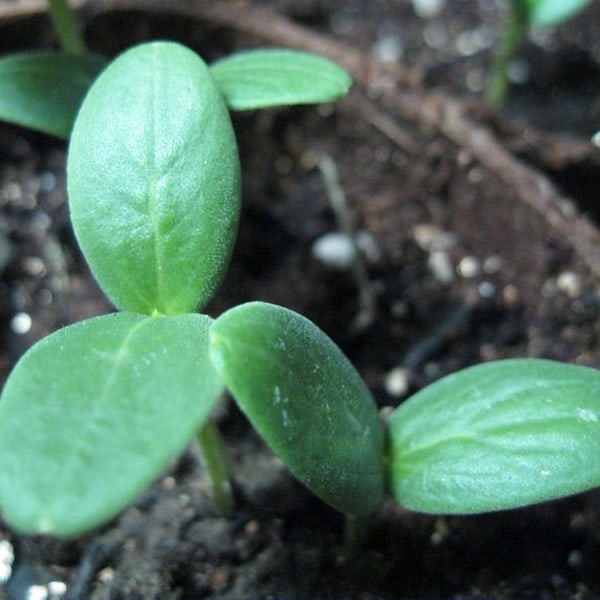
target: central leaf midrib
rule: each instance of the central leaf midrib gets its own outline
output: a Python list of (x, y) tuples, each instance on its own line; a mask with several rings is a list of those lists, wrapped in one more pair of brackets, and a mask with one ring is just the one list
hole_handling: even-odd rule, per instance
[[(70, 453), (71, 461), (70, 468), (66, 467), (62, 471), (69, 481), (71, 474), (76, 471), (75, 465), (85, 463), (81, 450), (89, 448), (95, 445), (89, 441), (93, 438), (93, 433), (98, 431), (98, 427), (95, 426), (100, 408), (106, 402), (115, 380), (127, 356), (130, 343), (140, 328), (147, 322), (145, 318), (133, 324), (125, 335), (118, 343), (116, 352), (111, 353), (112, 360), (110, 365), (96, 396), (93, 400), (91, 410), (91, 415), (85, 424), (84, 429), (78, 439), (81, 442), (75, 452)], [(68, 489), (68, 481), (65, 481), (65, 489)], [(79, 467), (79, 471), (83, 470)]]
[(163, 88), (158, 80), (161, 72), (156, 59), (151, 74), (151, 121), (148, 129), (150, 137), (149, 150), (151, 154), (148, 161), (152, 166), (152, 172), (149, 184), (148, 203), (148, 213), (152, 228), (154, 263), (156, 290), (155, 306), (150, 307), (151, 311), (167, 312), (164, 303), (164, 279), (162, 265), (164, 258), (164, 251), (160, 229), (160, 220), (158, 214), (158, 204), (159, 200), (158, 183), (160, 176), (160, 167), (158, 163), (157, 141), (160, 136), (158, 129), (161, 119), (160, 104), (157, 100), (157, 96)]

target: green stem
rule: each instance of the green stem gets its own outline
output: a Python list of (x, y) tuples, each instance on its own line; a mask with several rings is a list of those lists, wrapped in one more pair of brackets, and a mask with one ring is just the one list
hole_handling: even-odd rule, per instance
[(201, 457), (212, 486), (213, 500), (215, 511), (219, 516), (230, 517), (233, 513), (233, 499), (230, 481), (230, 465), (222, 438), (215, 424), (212, 419), (208, 419), (206, 423), (201, 427), (197, 434), (197, 440)]
[(79, 24), (74, 13), (70, 7), (67, 0), (48, 0), (50, 13), (62, 47), (65, 51), (76, 54), (86, 54), (86, 48), (80, 28)]
[(506, 28), (498, 46), (494, 60), (491, 67), (490, 75), (485, 94), (485, 99), (490, 105), (498, 107), (502, 106), (507, 96), (509, 85), (507, 73), (508, 65), (516, 54), (523, 40), (529, 21), (528, 9), (525, 0), (511, 0), (509, 14), (509, 18)]
[(346, 546), (356, 546), (361, 544), (365, 539), (370, 527), (371, 515), (359, 515), (361, 516), (345, 514), (345, 528), (344, 535)]

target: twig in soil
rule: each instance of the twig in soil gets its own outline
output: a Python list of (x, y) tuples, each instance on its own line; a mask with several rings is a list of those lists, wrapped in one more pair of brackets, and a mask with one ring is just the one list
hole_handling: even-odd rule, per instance
[(93, 579), (97, 574), (108, 562), (110, 557), (115, 554), (117, 548), (121, 546), (130, 533), (129, 529), (125, 527), (118, 527), (108, 532), (107, 534), (96, 539), (90, 544), (81, 557), (80, 561), (74, 572), (68, 585), (65, 600), (76, 600), (82, 598), (88, 597), (89, 592)]
[(335, 215), (338, 227), (351, 243), (353, 248), (351, 269), (359, 292), (359, 309), (351, 324), (351, 330), (360, 332), (369, 327), (375, 319), (376, 311), (376, 294), (368, 275), (362, 251), (358, 242), (356, 232), (353, 226), (345, 193), (340, 184), (337, 168), (332, 158), (328, 155), (322, 154), (317, 160), (317, 166), (324, 182), (329, 202)]

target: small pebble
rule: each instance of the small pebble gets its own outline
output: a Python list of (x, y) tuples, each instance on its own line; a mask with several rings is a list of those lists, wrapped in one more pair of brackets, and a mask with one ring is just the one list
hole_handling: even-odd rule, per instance
[(399, 61), (402, 57), (404, 51), (401, 39), (398, 34), (390, 33), (380, 35), (372, 48), (371, 52), (374, 59), (384, 62), (394, 63)]
[(26, 257), (23, 261), (23, 267), (26, 272), (30, 275), (36, 277), (40, 277), (44, 275), (46, 271), (45, 265), (42, 259), (35, 256)]
[(67, 590), (67, 587), (65, 583), (61, 581), (51, 581), (47, 584), (47, 588), (50, 598), (54, 600), (63, 596), (64, 596)]
[(420, 18), (426, 19), (430, 19), (438, 16), (445, 7), (445, 0), (412, 0), (412, 5), (415, 12)]
[(582, 285), (580, 277), (576, 273), (569, 271), (565, 271), (558, 276), (556, 282), (557, 288), (568, 295), (571, 298), (575, 298), (580, 296), (582, 291)]
[[(347, 234), (339, 232), (331, 232), (321, 236), (313, 242), (312, 251), (313, 256), (327, 267), (342, 270), (349, 270), (356, 258), (356, 247), (352, 240)], [(356, 239), (356, 245), (369, 259), (373, 260), (377, 258), (379, 254), (376, 242), (371, 234), (364, 232), (358, 232)]]
[(28, 588), (26, 592), (26, 600), (48, 600), (48, 588), (44, 585), (33, 585)]
[(398, 398), (404, 396), (408, 393), (410, 385), (409, 380), (409, 373), (408, 369), (401, 367), (396, 367), (387, 374), (384, 384), (385, 390), (390, 396)]
[(481, 270), (479, 261), (476, 257), (470, 256), (465, 256), (460, 262), (457, 268), (458, 273), (461, 277), (469, 279), (473, 278), (478, 276)]
[(436, 225), (426, 223), (415, 225), (412, 232), (415, 240), (419, 247), (426, 251), (441, 250), (448, 250), (457, 244), (454, 234), (444, 231)]
[(32, 324), (32, 320), (30, 315), (24, 312), (19, 312), (12, 317), (11, 324), (11, 328), (14, 333), (19, 334), (25, 334), (29, 332), (31, 328)]
[(454, 270), (452, 262), (449, 255), (446, 251), (434, 251), (429, 255), (428, 266), (431, 272), (437, 280), (443, 283), (449, 283), (453, 281), (454, 277)]
[(14, 550), (12, 544), (7, 540), (0, 540), (0, 585), (2, 585), (8, 581), (12, 574), (12, 567), (14, 560)]

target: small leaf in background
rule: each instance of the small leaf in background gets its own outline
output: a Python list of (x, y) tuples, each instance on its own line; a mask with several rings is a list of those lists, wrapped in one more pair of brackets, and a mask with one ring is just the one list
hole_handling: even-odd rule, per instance
[(375, 511), (381, 505), (384, 486), (384, 429), (373, 400), (363, 381), (339, 348), (314, 324), (297, 313), (278, 306), (257, 302), (253, 302), (229, 310), (214, 322), (210, 330), (211, 358), (232, 394), (253, 425), (296, 477), (318, 496), (335, 508), (346, 513), (359, 515)]
[(325, 58), (310, 53), (281, 49), (261, 49), (236, 53), (213, 63), (210, 68), (221, 92), (225, 98), (230, 109), (237, 110), (255, 109), (275, 106), (332, 102), (345, 95), (350, 87), (352, 79), (344, 70)]
[(154, 42), (141, 45), (127, 51), (110, 64), (94, 84), (84, 101), (73, 131), (68, 158), (68, 193), (75, 233), (93, 273), (103, 290), (118, 308), (134, 312), (175, 314), (193, 311), (209, 301), (226, 271), (236, 235), (240, 197), (237, 147), (227, 108), (206, 65), (194, 52), (176, 43)]
[(541, 26), (555, 26), (567, 21), (586, 6), (592, 2), (592, 0), (521, 0), (527, 2), (529, 20), (531, 24)]
[(10, 55), (0, 58), (0, 120), (30, 128), (65, 139), (69, 137), (77, 112), (87, 91), (106, 63), (104, 59), (91, 55), (76, 55), (61, 53), (30, 52)]
[(389, 421), (391, 441), (391, 468), (393, 492), (397, 501), (408, 508), (421, 512), (465, 514), (513, 508), (573, 494), (600, 485), (600, 372), (593, 369), (537, 359), (512, 359), (478, 365), (445, 377), (420, 391), (395, 410)]
[(42, 533), (64, 536), (79, 534), (107, 521), (133, 501), (156, 478), (171, 459), (181, 452), (207, 417), (223, 388), (208, 356), (208, 330), (211, 319), (200, 314), (156, 318), (126, 313), (118, 313), (94, 318), (62, 329), (39, 342), (22, 357), (6, 382), (0, 402), (0, 507), (6, 518), (13, 526), (27, 533)]

